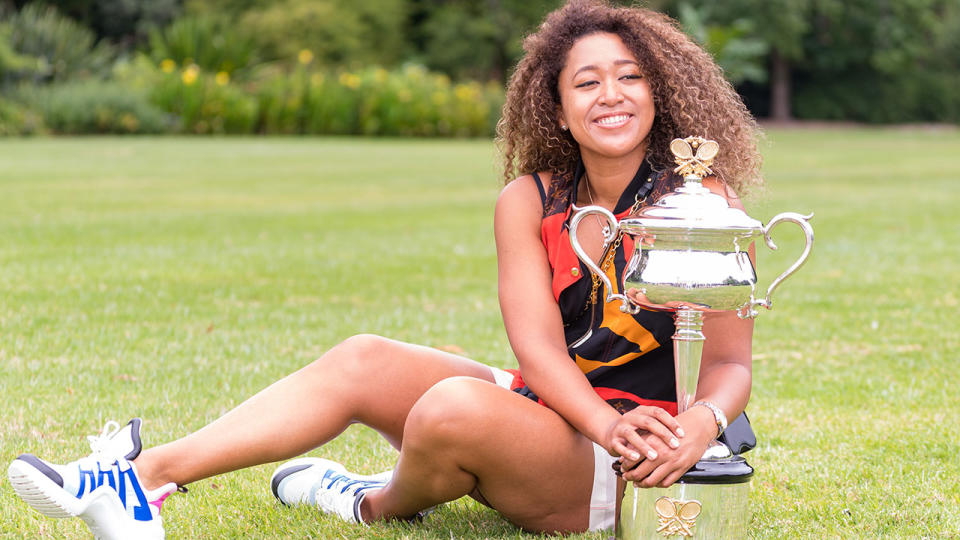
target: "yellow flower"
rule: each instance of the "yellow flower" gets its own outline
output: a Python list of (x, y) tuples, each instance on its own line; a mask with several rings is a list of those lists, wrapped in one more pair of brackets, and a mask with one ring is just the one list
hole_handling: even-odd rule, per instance
[(120, 119), (120, 123), (127, 131), (131, 133), (136, 132), (139, 126), (139, 121), (136, 117), (129, 113), (125, 113)]
[(340, 84), (349, 88), (354, 89), (358, 88), (361, 83), (360, 77), (354, 74), (345, 72), (339, 76), (339, 80)]
[(305, 65), (311, 63), (315, 55), (308, 49), (301, 49), (298, 54), (298, 60), (300, 63)]
[(215, 81), (217, 85), (222, 86), (228, 84), (230, 80), (230, 74), (224, 71), (219, 71), (215, 76)]
[(182, 82), (186, 85), (190, 86), (197, 80), (199, 73), (199, 67), (195, 64), (191, 64), (184, 70), (181, 76)]
[(176, 68), (176, 62), (168, 58), (160, 62), (160, 69), (165, 73), (172, 73)]
[(461, 101), (469, 101), (477, 98), (479, 93), (476, 88), (472, 85), (464, 84), (457, 84), (455, 87), (454, 92), (457, 99)]

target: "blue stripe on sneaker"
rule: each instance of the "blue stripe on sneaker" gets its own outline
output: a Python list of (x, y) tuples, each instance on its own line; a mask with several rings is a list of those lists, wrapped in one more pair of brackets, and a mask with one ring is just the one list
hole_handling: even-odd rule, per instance
[(149, 504), (147, 500), (142, 487), (134, 472), (133, 466), (129, 466), (126, 470), (120, 470), (118, 463), (117, 468), (121, 479), (126, 478), (130, 480), (130, 485), (136, 498), (136, 504), (133, 516), (136, 521), (150, 521), (154, 518), (149, 508)]

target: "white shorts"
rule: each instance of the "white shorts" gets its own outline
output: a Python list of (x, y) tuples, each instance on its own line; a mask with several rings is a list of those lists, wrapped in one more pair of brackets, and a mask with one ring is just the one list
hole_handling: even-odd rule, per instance
[[(594, 457), (594, 480), (590, 503), (589, 531), (613, 530), (615, 526), (617, 478), (612, 468), (612, 464), (617, 458), (612, 456), (600, 445), (593, 443)], [(513, 374), (498, 368), (491, 367), (496, 384), (501, 387), (510, 390), (514, 378)]]

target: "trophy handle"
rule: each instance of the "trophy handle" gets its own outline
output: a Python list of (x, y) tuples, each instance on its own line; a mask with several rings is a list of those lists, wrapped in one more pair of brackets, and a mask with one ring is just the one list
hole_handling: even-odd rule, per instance
[(580, 260), (587, 266), (591, 273), (600, 279), (608, 293), (604, 302), (611, 302), (618, 299), (622, 302), (620, 310), (627, 313), (635, 314), (639, 312), (639, 306), (632, 305), (630, 301), (625, 295), (612, 293), (613, 288), (610, 280), (601, 269), (589, 256), (583, 249), (578, 240), (577, 235), (579, 223), (586, 217), (590, 215), (601, 215), (609, 224), (609, 235), (604, 239), (606, 244), (610, 245), (616, 237), (619, 225), (614, 215), (605, 208), (598, 206), (588, 206), (580, 209), (572, 218), (569, 229), (569, 235), (572, 248)]
[(805, 238), (805, 247), (798, 260), (793, 263), (790, 267), (776, 278), (767, 289), (765, 299), (757, 300), (751, 295), (751, 300), (737, 311), (740, 318), (755, 318), (759, 312), (754, 308), (762, 306), (768, 309), (772, 309), (772, 294), (782, 281), (791, 275), (804, 264), (811, 251), (814, 238), (814, 232), (808, 221), (813, 218), (813, 213), (806, 216), (792, 212), (786, 212), (777, 215), (762, 229), (766, 243), (772, 250), (778, 249), (770, 235), (773, 228), (781, 222), (793, 222), (802, 228)]

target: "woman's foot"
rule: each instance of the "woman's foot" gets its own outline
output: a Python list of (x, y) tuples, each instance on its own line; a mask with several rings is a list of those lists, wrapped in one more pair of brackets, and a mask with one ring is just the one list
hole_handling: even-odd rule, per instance
[(271, 488), (276, 498), (286, 505), (295, 505), (306, 504), (315, 506), (322, 512), (336, 515), (346, 521), (364, 523), (360, 515), (360, 504), (367, 491), (384, 487), (392, 478), (392, 470), (372, 476), (367, 476), (350, 473), (339, 463), (319, 458), (301, 458), (289, 462), (279, 467), (271, 477)]
[(151, 491), (145, 489), (131, 460), (136, 458), (142, 448), (139, 432), (140, 420), (134, 419), (122, 428), (115, 422), (108, 422), (99, 436), (88, 437), (93, 452), (87, 457), (62, 465), (44, 461), (31, 454), (24, 454), (15, 459), (8, 468), (8, 477), (16, 493), (31, 506), (45, 515), (56, 518), (79, 517), (85, 521), (97, 538), (107, 540), (132, 538), (163, 539), (164, 533), (159, 509), (167, 496), (177, 490), (177, 486), (171, 483)]

